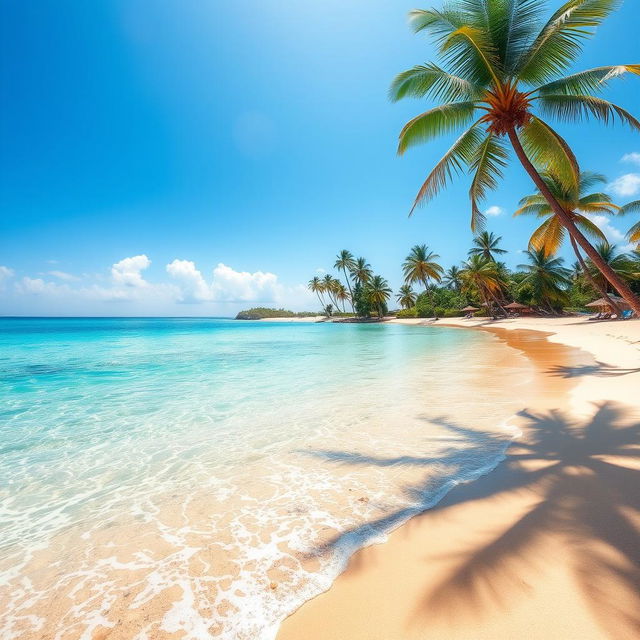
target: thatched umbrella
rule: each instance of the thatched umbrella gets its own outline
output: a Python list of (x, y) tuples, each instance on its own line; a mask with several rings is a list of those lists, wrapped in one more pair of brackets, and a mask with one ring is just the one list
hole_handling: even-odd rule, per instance
[(530, 308), (526, 305), (517, 302), (513, 302), (504, 306), (505, 309), (516, 310), (523, 310), (528, 309)]
[[(585, 305), (586, 307), (599, 308), (611, 308), (609, 301), (604, 298), (600, 298), (596, 300)], [(628, 303), (622, 298), (613, 294), (609, 294), (609, 298), (616, 304), (621, 307), (630, 308)]]
[(460, 310), (463, 312), (474, 312), (479, 310), (479, 309), (470, 305), (469, 305)]

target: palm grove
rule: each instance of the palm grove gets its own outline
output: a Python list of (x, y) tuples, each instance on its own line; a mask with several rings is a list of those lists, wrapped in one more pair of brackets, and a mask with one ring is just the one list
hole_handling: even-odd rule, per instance
[[(477, 315), (506, 315), (505, 305), (514, 301), (533, 308), (544, 314), (555, 314), (567, 309), (580, 310), (595, 297), (612, 293), (612, 287), (590, 259), (580, 259), (568, 265), (544, 246), (530, 248), (522, 253), (524, 262), (512, 271), (498, 258), (507, 251), (500, 246), (502, 238), (484, 230), (476, 236), (465, 260), (446, 269), (439, 262), (439, 256), (425, 245), (417, 245), (411, 248), (402, 265), (404, 280), (395, 297), (386, 279), (375, 274), (365, 258), (356, 258), (347, 250), (340, 251), (333, 267), (339, 272), (337, 277), (328, 274), (323, 277), (316, 276), (309, 283), (309, 287), (316, 295), (326, 315), (355, 315), (359, 317), (384, 316), (392, 303), (401, 317), (443, 317), (461, 315), (464, 307), (471, 304), (481, 309)], [(603, 261), (636, 293), (640, 293), (640, 249), (625, 253), (606, 241), (598, 228), (594, 226), (593, 235), (601, 238), (594, 248)], [(523, 199), (516, 215), (523, 213), (522, 208), (530, 205), (530, 196)], [(538, 228), (530, 239), (532, 243), (541, 233)]]
[[(640, 123), (631, 113), (599, 96), (612, 81), (627, 74), (640, 75), (640, 64), (603, 66), (564, 76), (564, 72), (577, 60), (585, 40), (620, 4), (619, 0), (568, 0), (544, 20), (544, 0), (453, 0), (440, 9), (415, 10), (409, 15), (414, 32), (428, 34), (435, 42), (443, 66), (431, 61), (398, 74), (390, 88), (390, 98), (395, 101), (408, 97), (435, 100), (438, 104), (410, 120), (400, 132), (398, 153), (447, 133), (461, 130), (456, 140), (428, 175), (417, 194), (411, 212), (436, 196), (458, 172), (470, 173), (471, 230), (478, 235), (465, 263), (444, 271), (436, 254), (424, 245), (415, 245), (402, 266), (405, 282), (397, 296), (398, 304), (421, 315), (458, 310), (464, 302), (479, 302), (489, 309), (502, 309), (508, 300), (514, 300), (554, 313), (567, 306), (579, 308), (596, 293), (616, 305), (609, 293), (618, 293), (639, 316), (640, 248), (625, 254), (610, 244), (588, 214), (622, 215), (640, 212), (640, 200), (619, 208), (600, 187), (606, 181), (602, 175), (580, 170), (578, 161), (567, 142), (545, 119), (571, 123), (591, 118), (606, 124), (617, 120), (639, 131)], [(479, 204), (498, 183), (512, 151), (531, 178), (536, 192), (523, 198), (515, 215), (536, 215), (541, 223), (530, 239), (525, 262), (512, 273), (497, 258), (505, 251), (498, 246), (500, 239), (484, 230), (485, 220)], [(356, 315), (383, 314), (392, 295), (386, 279), (374, 275), (366, 261), (343, 250), (334, 265), (346, 280), (346, 286), (331, 276), (316, 278), (309, 284), (314, 291), (329, 298), (329, 310), (348, 300)], [(567, 240), (577, 260), (571, 269), (556, 254)], [(640, 243), (640, 222), (636, 222), (627, 233), (630, 243)], [(423, 286), (425, 292), (417, 296), (412, 285)]]

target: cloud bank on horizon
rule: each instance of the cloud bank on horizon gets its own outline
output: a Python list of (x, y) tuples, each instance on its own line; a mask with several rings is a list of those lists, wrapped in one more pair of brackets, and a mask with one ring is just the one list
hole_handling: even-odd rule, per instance
[(30, 313), (52, 315), (140, 315), (149, 314), (202, 315), (211, 314), (232, 315), (241, 308), (254, 305), (285, 306), (295, 310), (314, 309), (314, 299), (303, 284), (290, 286), (282, 284), (275, 273), (259, 271), (254, 272), (238, 271), (223, 263), (218, 263), (208, 281), (192, 260), (175, 259), (166, 265), (167, 281), (155, 282), (146, 279), (144, 272), (152, 264), (147, 254), (125, 257), (111, 266), (109, 276), (84, 274), (78, 275), (56, 270), (46, 272), (46, 278), (18, 274), (10, 267), (0, 265), (0, 289), (4, 292), (0, 313), (6, 315)]

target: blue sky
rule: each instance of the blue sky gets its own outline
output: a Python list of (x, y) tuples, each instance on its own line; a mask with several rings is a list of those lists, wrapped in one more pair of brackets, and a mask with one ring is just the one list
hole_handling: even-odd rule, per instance
[[(291, 0), (179, 1), (69, 0), (65, 2), (5, 0), (0, 8), (1, 140), (0, 314), (183, 315), (229, 314), (258, 302), (301, 308), (314, 307), (303, 286), (319, 269), (330, 269), (336, 252), (344, 247), (364, 257), (396, 287), (400, 285), (400, 263), (413, 243), (427, 243), (448, 267), (464, 258), (471, 241), (466, 179), (462, 178), (410, 220), (407, 215), (413, 196), (430, 168), (452, 141), (448, 138), (396, 157), (395, 143), (402, 124), (429, 106), (416, 100), (390, 104), (386, 90), (395, 73), (435, 57), (427, 40), (409, 32), (406, 17), (414, 2), (326, 0), (315, 4)], [(575, 150), (583, 168), (605, 172), (623, 203), (640, 190), (640, 155), (640, 136), (623, 127), (589, 123), (578, 126), (558, 126)], [(611, 64), (639, 62), (637, 25), (640, 21), (639, 3), (628, 0), (588, 44), (575, 69)], [(527, 175), (513, 163), (500, 187), (485, 203), (503, 212), (489, 218), (489, 229), (503, 236), (509, 265), (519, 264), (533, 223), (510, 217), (519, 198), (532, 190)], [(613, 85), (607, 97), (640, 114), (640, 78), (628, 78)], [(614, 241), (632, 223), (629, 218), (607, 223)]]

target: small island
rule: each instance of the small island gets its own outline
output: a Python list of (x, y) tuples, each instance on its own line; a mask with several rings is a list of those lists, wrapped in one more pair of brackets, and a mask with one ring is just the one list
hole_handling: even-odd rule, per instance
[(278, 309), (261, 307), (255, 307), (238, 313), (235, 318), (237, 320), (256, 320), (282, 318), (312, 318), (318, 316), (318, 313), (310, 312), (295, 312), (282, 308)]

